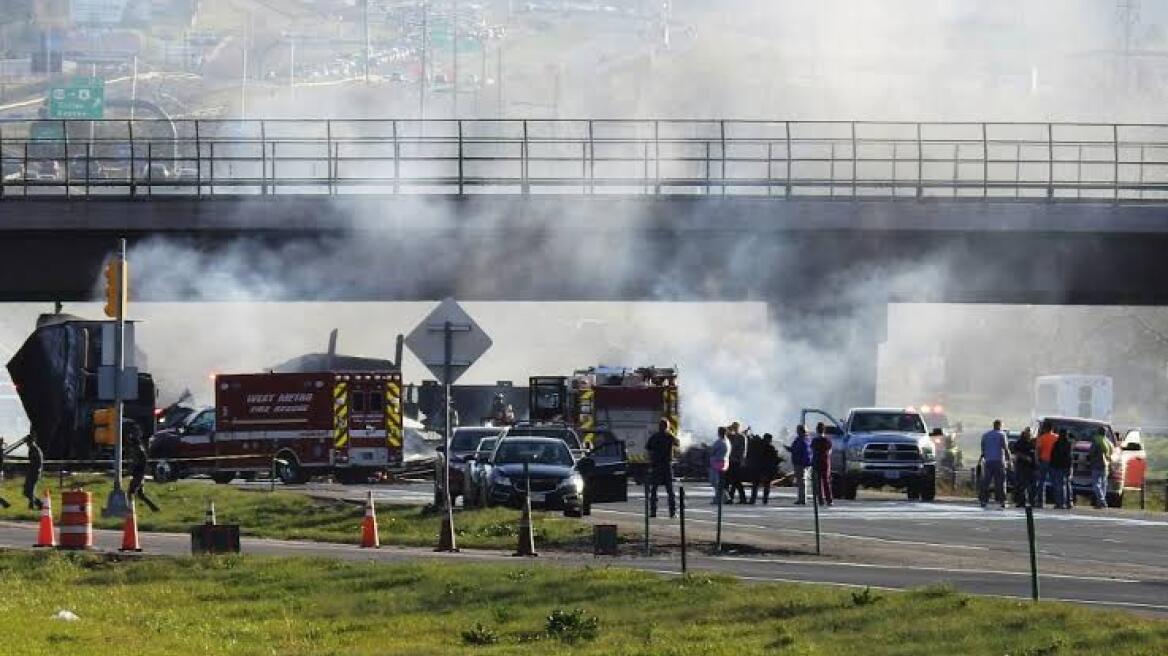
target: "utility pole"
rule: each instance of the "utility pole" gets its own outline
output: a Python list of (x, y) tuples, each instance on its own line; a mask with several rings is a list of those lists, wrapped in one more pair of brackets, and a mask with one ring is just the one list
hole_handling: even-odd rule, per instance
[(501, 40), (497, 49), (496, 77), (497, 113), (499, 118), (504, 118), (506, 113), (504, 107), (503, 72), (503, 44)]
[(295, 94), (295, 35), (289, 35), (289, 44), (290, 48), (289, 53), (289, 63), (290, 67), (289, 76), (289, 83), (292, 96), (294, 100)]
[(1116, 9), (1120, 30), (1120, 55), (1121, 59), (1120, 76), (1123, 92), (1127, 93), (1132, 87), (1132, 53), (1135, 42), (1136, 30), (1140, 23), (1140, 0), (1117, 0)]
[(252, 14), (248, 12), (248, 20), (244, 27), (244, 34), (242, 48), (242, 64), (240, 97), (241, 105), (241, 118), (246, 120), (247, 112), (246, 106), (247, 94), (248, 70), (248, 55), (251, 25), (251, 18)]

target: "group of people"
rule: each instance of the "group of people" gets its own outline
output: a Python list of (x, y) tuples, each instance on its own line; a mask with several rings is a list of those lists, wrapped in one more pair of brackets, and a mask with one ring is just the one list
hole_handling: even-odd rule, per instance
[[(725, 503), (733, 503), (736, 495), (740, 504), (757, 504), (759, 488), (762, 488), (762, 503), (768, 504), (772, 482), (777, 477), (781, 460), (775, 447), (773, 436), (767, 432), (760, 436), (752, 432), (750, 428), (742, 430), (739, 422), (734, 422), (727, 426), (718, 428), (717, 438), (709, 450), (709, 479), (716, 492), (712, 503), (717, 504), (721, 495)], [(748, 501), (746, 493), (746, 486), (749, 482), (751, 489)]]
[[(994, 420), (992, 429), (981, 437), (982, 474), (979, 495), (980, 506), (987, 507), (991, 490), (997, 503), (1004, 508), (1006, 504), (1005, 484), (1008, 469), (1014, 472), (1013, 501), (1016, 506), (1042, 508), (1048, 503), (1059, 509), (1074, 508), (1074, 493), (1072, 487), (1073, 439), (1065, 428), (1055, 432), (1052, 422), (1042, 422), (1039, 436), (1035, 438), (1029, 428), (1024, 429), (1015, 444), (1011, 446), (1000, 420)], [(1086, 458), (1090, 467), (1094, 508), (1104, 508), (1107, 504), (1107, 484), (1113, 448), (1103, 428), (1099, 428), (1090, 438), (1091, 445)]]

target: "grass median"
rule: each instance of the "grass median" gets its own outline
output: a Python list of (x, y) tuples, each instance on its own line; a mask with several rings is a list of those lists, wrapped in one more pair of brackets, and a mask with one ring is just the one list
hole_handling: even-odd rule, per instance
[[(148, 485), (147, 492), (161, 509), (157, 514), (138, 504), (139, 529), (143, 531), (184, 532), (193, 524), (203, 523), (208, 501), (214, 500), (218, 522), (240, 524), (243, 535), (279, 539), (295, 539), (358, 544), (361, 534), (360, 525), (364, 512), (362, 505), (344, 502), (313, 499), (302, 492), (244, 489), (198, 481), (181, 481), (162, 485)], [(455, 523), (460, 546), (468, 548), (497, 549), (515, 549), (519, 511), (502, 508), (456, 511)], [(420, 507), (379, 504), (377, 510), (382, 544), (410, 546), (435, 546), (441, 517)], [(582, 547), (590, 538), (592, 528), (582, 521), (564, 518), (556, 513), (534, 512), (533, 517), (537, 547), (556, 548)], [(110, 489), (109, 480), (93, 474), (65, 478), (65, 490), (81, 483), (92, 493), (96, 528), (121, 529), (121, 520), (100, 518), (100, 508), (104, 505)], [(39, 512), (27, 509), (27, 502), (20, 496), (22, 481), (18, 478), (0, 485), (0, 496), (10, 501), (14, 507), (0, 511), (0, 520), (37, 521)], [(57, 477), (45, 477), (40, 486), (53, 488), (54, 517), (59, 520), (61, 499)]]
[[(1159, 655), (1168, 652), (1168, 622), (1123, 613), (1067, 605), (972, 597), (941, 586), (904, 593), (878, 592), (796, 584), (750, 584), (698, 574), (675, 579), (618, 568), (592, 567), (571, 569), (526, 562), (500, 566), (443, 563), (383, 564), (295, 558), (223, 557), (192, 559), (120, 559), (86, 554), (0, 552), (0, 575), (6, 583), (0, 606), (8, 618), (3, 645), (12, 654), (105, 655), (115, 643), (123, 653), (206, 654), (490, 654), (789, 654), (1066, 654)], [(52, 619), (63, 610), (73, 614), (76, 620)]]

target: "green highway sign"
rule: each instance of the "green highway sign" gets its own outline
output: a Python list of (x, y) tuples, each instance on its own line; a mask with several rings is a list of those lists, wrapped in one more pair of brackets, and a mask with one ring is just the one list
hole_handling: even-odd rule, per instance
[(94, 77), (84, 77), (71, 79), (65, 87), (54, 87), (49, 90), (49, 117), (55, 119), (102, 119), (104, 114), (104, 80)]

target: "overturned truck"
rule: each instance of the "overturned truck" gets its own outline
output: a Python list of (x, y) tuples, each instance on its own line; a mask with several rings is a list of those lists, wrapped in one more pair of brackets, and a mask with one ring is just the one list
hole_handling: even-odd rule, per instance
[[(29, 420), (31, 431), (47, 460), (71, 461), (79, 465), (112, 458), (115, 438), (112, 400), (99, 400), (99, 366), (103, 358), (103, 349), (111, 348), (109, 341), (102, 338), (103, 327), (110, 322), (87, 320), (67, 314), (52, 314), (39, 317), (36, 328), (8, 363), (7, 368)], [(138, 371), (136, 398), (124, 402), (124, 422), (136, 424), (142, 435), (150, 436), (154, 431), (156, 389), (151, 374)], [(143, 355), (135, 354), (134, 360), (144, 365)]]

